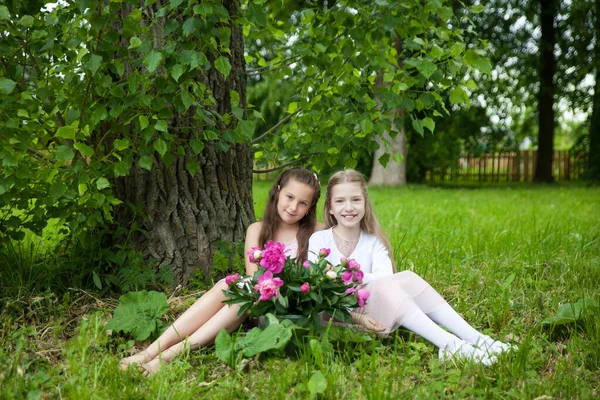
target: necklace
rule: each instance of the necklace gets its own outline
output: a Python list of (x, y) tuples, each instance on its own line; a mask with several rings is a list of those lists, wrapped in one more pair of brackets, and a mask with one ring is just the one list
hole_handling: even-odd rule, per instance
[(332, 229), (335, 244), (338, 249), (343, 256), (349, 257), (353, 252), (356, 247), (358, 242), (360, 238), (355, 240), (347, 240), (342, 238), (336, 233), (334, 229)]

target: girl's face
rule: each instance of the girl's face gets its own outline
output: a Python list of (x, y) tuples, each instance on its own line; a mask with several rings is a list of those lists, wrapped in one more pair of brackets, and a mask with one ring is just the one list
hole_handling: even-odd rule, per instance
[(280, 188), (279, 191), (277, 207), (278, 215), (284, 223), (292, 225), (298, 223), (308, 212), (312, 203), (314, 194), (312, 188), (306, 184), (298, 182), (292, 179), (285, 186)]
[(337, 221), (338, 225), (348, 229), (360, 229), (360, 223), (365, 214), (365, 199), (360, 184), (356, 183), (341, 183), (332, 187), (331, 194), (330, 214), (334, 216)]

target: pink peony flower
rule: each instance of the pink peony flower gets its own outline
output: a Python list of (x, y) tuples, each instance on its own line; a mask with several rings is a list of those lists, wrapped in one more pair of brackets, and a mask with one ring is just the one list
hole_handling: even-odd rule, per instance
[(326, 275), (328, 278), (333, 280), (333, 279), (337, 278), (337, 276), (336, 272), (332, 270), (328, 270), (326, 273)]
[(346, 284), (348, 284), (352, 283), (352, 280), (353, 276), (352, 271), (347, 270), (343, 272), (341, 276), (342, 281)]
[(300, 288), (301, 292), (304, 293), (308, 292), (310, 289), (310, 287), (308, 283), (306, 282), (302, 284)]
[(351, 288), (346, 289), (345, 292), (347, 294), (351, 294), (356, 292), (356, 289), (351, 287)]
[(258, 283), (254, 286), (254, 290), (262, 295), (259, 298), (259, 300), (264, 301), (271, 299), (274, 295), (278, 299), (279, 293), (278, 288), (283, 285), (283, 281), (279, 278), (273, 278), (273, 273), (270, 271), (265, 271), (258, 279)]
[(360, 265), (356, 260), (352, 259), (348, 259), (347, 262), (347, 266), (345, 266), (349, 269), (360, 269)]
[(328, 248), (321, 248), (319, 252), (319, 258), (326, 258), (330, 253), (330, 249)]
[(302, 264), (305, 268), (309, 269), (311, 266), (308, 260), (306, 261)]
[(249, 252), (247, 254), (251, 263), (258, 264), (261, 259), (262, 255), (262, 251), (256, 246), (253, 246)]
[(231, 285), (231, 283), (236, 282), (239, 278), (239, 274), (237, 273), (230, 275), (225, 278), (225, 282), (227, 285)]
[(359, 269), (347, 269), (342, 273), (341, 277), (342, 281), (346, 284), (349, 284), (353, 282), (356, 283), (362, 283), (362, 281), (364, 277), (364, 273)]
[(284, 266), (286, 258), (285, 251), (285, 247), (283, 243), (270, 241), (265, 245), (265, 249), (262, 253), (262, 257), (260, 261), (260, 265), (275, 274), (280, 273)]
[(360, 307), (364, 307), (365, 303), (369, 297), (370, 296), (370, 292), (368, 290), (364, 289), (359, 289), (357, 292), (357, 297), (358, 303)]

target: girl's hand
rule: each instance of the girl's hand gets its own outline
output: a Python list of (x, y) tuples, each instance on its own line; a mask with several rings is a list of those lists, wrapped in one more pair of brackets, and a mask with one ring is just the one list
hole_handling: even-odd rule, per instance
[(380, 324), (375, 320), (367, 315), (353, 312), (351, 314), (354, 323), (362, 326), (367, 330), (377, 332), (383, 332), (386, 328)]

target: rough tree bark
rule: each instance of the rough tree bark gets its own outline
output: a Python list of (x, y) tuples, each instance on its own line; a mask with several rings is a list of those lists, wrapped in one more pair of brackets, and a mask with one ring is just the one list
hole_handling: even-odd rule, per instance
[[(373, 157), (373, 164), (369, 184), (374, 185), (382, 185), (397, 186), (406, 184), (406, 172), (407, 140), (403, 122), (400, 130), (395, 123), (392, 123), (391, 131), (395, 134), (393, 138), (389, 131), (384, 133), (383, 138), (390, 142), (392, 146), (391, 154), (402, 154), (404, 160), (399, 164), (391, 159), (384, 168), (379, 162), (379, 158), (384, 154), (388, 152), (385, 148), (381, 137), (376, 136), (376, 140), (379, 146)], [(404, 110), (397, 107), (391, 111), (395, 117), (400, 120), (404, 120)], [(401, 53), (402, 42), (396, 37), (394, 41), (394, 47), (396, 48), (397, 54)], [(383, 87), (382, 78), (382, 73), (379, 73), (376, 82), (376, 89)], [(375, 96), (379, 104), (381, 104), (379, 96), (376, 91)]]
[(534, 180), (538, 182), (553, 182), (552, 170), (552, 166), (555, 119), (553, 105), (554, 107), (554, 77), (556, 66), (556, 61), (554, 53), (554, 49), (556, 40), (554, 23), (555, 19), (557, 4), (557, 0), (541, 0), (541, 28), (540, 51), (540, 85), (538, 99), (538, 148)]
[[(152, 170), (148, 171), (137, 167), (137, 159), (130, 175), (115, 182), (115, 193), (119, 199), (140, 206), (141, 215), (136, 220), (139, 227), (148, 234), (134, 233), (133, 242), (148, 259), (154, 259), (157, 265), (171, 265), (177, 284), (183, 283), (199, 268), (205, 272), (209, 270), (218, 241), (243, 241), (246, 227), (254, 220), (252, 192), (252, 156), (250, 145), (231, 144), (228, 152), (217, 151), (213, 142), (206, 142), (203, 152), (197, 156), (192, 153), (187, 154), (168, 167), (156, 156)], [(230, 100), (230, 90), (236, 90), (240, 96), (240, 107), (246, 108), (246, 78), (243, 37), (240, 25), (232, 24), (231, 29), (230, 52), (231, 73), (226, 79), (213, 67), (204, 75), (199, 75), (198, 79), (204, 83), (217, 102), (216, 111), (223, 115), (231, 111)], [(135, 216), (129, 206), (123, 205), (117, 210), (116, 218), (122, 225), (129, 226)], [(176, 126), (198, 126), (197, 122), (186, 116), (178, 115), (170, 123), (174, 129), (169, 128), (169, 132), (178, 132)], [(188, 157), (193, 157), (199, 162), (200, 170), (193, 178), (185, 168)], [(223, 4), (232, 16), (237, 14), (237, 2), (233, 0), (224, 0)], [(214, 61), (214, 55), (206, 54), (210, 61)], [(186, 139), (192, 136), (192, 132), (181, 138)]]

